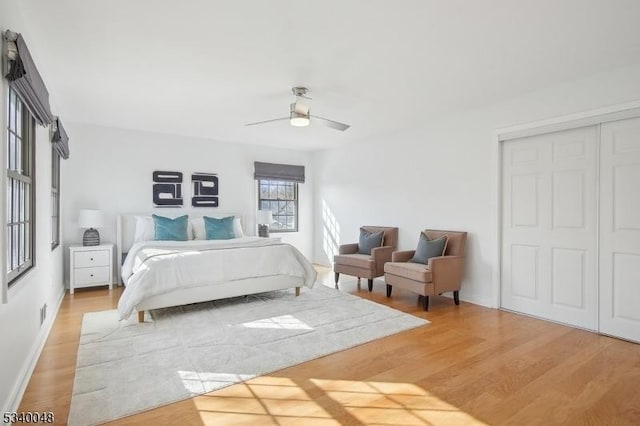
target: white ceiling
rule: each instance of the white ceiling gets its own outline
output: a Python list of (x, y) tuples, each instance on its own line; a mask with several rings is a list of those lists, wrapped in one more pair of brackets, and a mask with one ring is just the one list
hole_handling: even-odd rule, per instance
[[(25, 28), (13, 29), (23, 33), (50, 90), (53, 107), (63, 120), (236, 142), (256, 143), (300, 149), (318, 149), (395, 132), (417, 119), (490, 104), (534, 90), (640, 62), (640, 0), (482, 0), (332, 0), (310, 1), (276, 0), (180, 0), (20, 0)], [(284, 122), (246, 128), (245, 123), (287, 116), (293, 85), (309, 86), (312, 113), (353, 125), (344, 133), (323, 127), (293, 128)]]

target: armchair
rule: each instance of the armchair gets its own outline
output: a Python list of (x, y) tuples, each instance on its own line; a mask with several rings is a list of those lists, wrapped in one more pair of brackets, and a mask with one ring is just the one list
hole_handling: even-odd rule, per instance
[(383, 231), (383, 246), (372, 248), (371, 255), (365, 254), (358, 254), (358, 243), (344, 244), (339, 247), (339, 254), (334, 256), (335, 287), (338, 288), (339, 275), (342, 273), (357, 277), (359, 282), (360, 278), (364, 277), (368, 279), (368, 290), (372, 292), (373, 286), (373, 279), (384, 275), (384, 263), (391, 261), (392, 253), (397, 247), (398, 227), (388, 227), (364, 226), (360, 229), (370, 232), (376, 232)]
[(432, 230), (423, 230), (428, 238), (433, 240), (446, 235), (448, 239), (444, 256), (430, 257), (427, 264), (408, 262), (415, 255), (415, 250), (397, 251), (392, 254), (392, 261), (384, 266), (387, 297), (390, 297), (393, 287), (402, 288), (418, 294), (422, 299), (424, 311), (428, 311), (429, 296), (439, 295), (445, 292), (453, 291), (455, 305), (459, 305), (459, 292), (463, 276), (467, 236), (466, 232)]

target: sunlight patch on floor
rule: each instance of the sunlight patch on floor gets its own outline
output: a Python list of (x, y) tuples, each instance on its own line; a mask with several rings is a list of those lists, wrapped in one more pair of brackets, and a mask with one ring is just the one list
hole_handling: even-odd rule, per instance
[(241, 324), (243, 326), (247, 328), (258, 328), (279, 329), (302, 330), (313, 330), (313, 328), (302, 321), (291, 315), (284, 315), (281, 316), (263, 319), (258, 320)]
[(337, 402), (355, 418), (365, 424), (410, 425), (441, 424), (469, 424), (480, 425), (484, 423), (435, 396), (417, 385), (406, 383), (329, 380), (311, 379), (314, 384), (326, 392), (331, 399)]
[(217, 424), (304, 425), (376, 424), (381, 425), (427, 425), (456, 424), (485, 425), (481, 421), (414, 384), (386, 382), (309, 379), (297, 379), (267, 376), (260, 376), (249, 381), (194, 398), (194, 402), (204, 425)]
[(333, 419), (330, 413), (312, 399), (306, 392), (290, 379), (266, 376), (262, 376), (247, 382), (239, 384), (193, 399), (204, 425), (237, 424), (275, 425), (304, 424), (325, 426), (337, 426), (341, 423)]
[(211, 389), (211, 386), (218, 387), (228, 386), (255, 377), (255, 375), (249, 375), (225, 373), (188, 371), (184, 370), (176, 371), (185, 389), (194, 394), (202, 394), (205, 390), (205, 384), (207, 389)]

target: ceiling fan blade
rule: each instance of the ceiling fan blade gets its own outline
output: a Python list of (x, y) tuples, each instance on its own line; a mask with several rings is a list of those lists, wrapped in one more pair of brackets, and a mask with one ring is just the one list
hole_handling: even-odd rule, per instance
[(309, 106), (307, 105), (302, 104), (298, 102), (296, 102), (294, 107), (294, 111), (297, 113), (305, 116), (309, 114)]
[(344, 131), (346, 130), (351, 126), (346, 124), (320, 117), (314, 115), (310, 115), (314, 120), (312, 121), (317, 121), (328, 127), (341, 131)]
[(257, 122), (246, 124), (244, 125), (247, 126), (252, 126), (257, 125), (264, 124), (277, 121), (288, 120), (291, 118), (289, 117), (282, 117), (284, 118), (279, 118)]

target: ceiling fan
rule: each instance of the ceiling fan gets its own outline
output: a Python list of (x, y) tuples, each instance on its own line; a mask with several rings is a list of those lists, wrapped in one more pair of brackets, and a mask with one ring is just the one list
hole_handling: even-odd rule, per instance
[(313, 115), (311, 115), (309, 106), (302, 103), (301, 98), (310, 100), (311, 98), (307, 96), (308, 89), (304, 87), (292, 87), (292, 93), (297, 98), (295, 102), (290, 104), (290, 114), (288, 117), (284, 117), (246, 124), (246, 126), (253, 126), (278, 121), (288, 120), (292, 126), (299, 127), (303, 127), (307, 126), (311, 123), (318, 123), (337, 130), (344, 131), (348, 129), (350, 125)]

